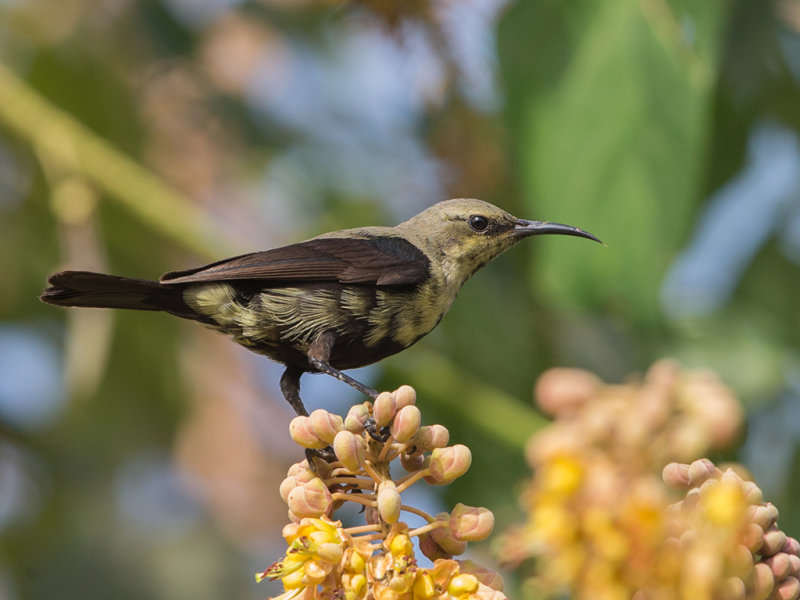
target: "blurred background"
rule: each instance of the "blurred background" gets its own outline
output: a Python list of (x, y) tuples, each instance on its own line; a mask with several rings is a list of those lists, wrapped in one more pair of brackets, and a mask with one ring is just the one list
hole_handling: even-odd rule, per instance
[[(484, 0), (391, 2), (386, 0), (0, 0), (0, 599), (167, 599), (263, 598), (281, 591), (252, 577), (284, 553), (286, 511), (276, 488), (299, 452), (285, 434), (292, 414), (279, 392), (280, 367), (235, 346), (222, 337), (164, 314), (60, 310), (37, 302), (48, 274), (68, 266), (147, 278), (239, 253), (291, 243), (331, 229), (398, 222), (447, 197), (482, 197), (523, 218), (553, 220), (583, 227), (604, 240), (606, 248), (571, 238), (542, 237), (514, 249), (469, 282), (441, 326), (413, 348), (358, 374), (381, 390), (414, 384), (426, 423), (440, 422), (473, 450), (473, 468), (442, 496), (435, 489), (416, 503), (448, 510), (456, 501), (491, 507), (501, 526), (522, 518), (513, 492), (528, 471), (521, 453), (527, 436), (546, 421), (532, 408), (531, 391), (538, 374), (554, 365), (586, 368), (613, 383), (665, 356), (716, 370), (743, 402), (749, 420), (739, 448), (719, 458), (742, 460), (780, 512), (783, 531), (800, 533), (800, 0), (725, 0)], [(363, 398), (334, 379), (305, 375), (302, 394), (308, 406), (342, 410)], [(472, 557), (491, 564), (487, 547), (477, 546)]]

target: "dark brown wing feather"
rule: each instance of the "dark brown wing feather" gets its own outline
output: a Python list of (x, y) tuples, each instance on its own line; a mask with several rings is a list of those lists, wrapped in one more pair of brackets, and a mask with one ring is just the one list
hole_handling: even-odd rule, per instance
[(181, 284), (212, 281), (261, 280), (269, 282), (292, 282), (337, 281), (341, 283), (368, 284), (383, 286), (401, 286), (422, 283), (429, 275), (430, 261), (421, 250), (403, 238), (382, 236), (369, 238), (321, 238), (270, 250), (248, 254), (224, 260), (196, 269), (167, 273), (160, 279), (163, 284)]

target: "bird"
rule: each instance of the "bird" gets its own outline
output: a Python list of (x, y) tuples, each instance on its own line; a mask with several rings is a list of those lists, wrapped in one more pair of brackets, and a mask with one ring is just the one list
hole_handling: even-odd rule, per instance
[(67, 270), (51, 275), (40, 299), (45, 303), (67, 307), (92, 307), (160, 311), (194, 321), (231, 337), (236, 342), (285, 366), (279, 385), (283, 395), (298, 415), (309, 415), (300, 396), (300, 376), (307, 372), (329, 374), (374, 399), (378, 392), (341, 371), (366, 366), (408, 348), (436, 327), (446, 314), (464, 283), (476, 272), (524, 238), (547, 234), (576, 236), (602, 243), (597, 237), (577, 227), (551, 222), (519, 219), (491, 203), (475, 199), (458, 198), (439, 202), (394, 227), (372, 226), (329, 232), (299, 243), (229, 258), (198, 268), (165, 273), (157, 282), (86, 271)]

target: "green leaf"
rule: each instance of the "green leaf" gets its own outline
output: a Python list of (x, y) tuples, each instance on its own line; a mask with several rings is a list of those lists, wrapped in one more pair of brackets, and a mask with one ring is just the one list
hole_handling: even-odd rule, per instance
[[(520, 153), (525, 200), (529, 218), (552, 220), (580, 226), (599, 236), (609, 247), (605, 249), (571, 239), (537, 240), (533, 284), (546, 301), (557, 306), (613, 306), (640, 321), (652, 321), (657, 315), (657, 294), (662, 275), (689, 227), (692, 208), (697, 199), (710, 110), (709, 103), (715, 77), (720, 26), (728, 3), (718, 0), (695, 3), (686, 2), (611, 0), (599, 4), (543, 4), (546, 8), (519, 14), (544, 34), (547, 26), (533, 20), (546, 18), (561, 35), (543, 35), (531, 49), (529, 66), (517, 58), (509, 59), (517, 72), (505, 72), (509, 81), (537, 75), (543, 80), (509, 86), (511, 108), (516, 111), (521, 130)], [(517, 22), (504, 30), (510, 35), (524, 35), (524, 24)], [(558, 74), (537, 63), (547, 61), (561, 64)], [(520, 45), (506, 41), (506, 47), (519, 51)]]

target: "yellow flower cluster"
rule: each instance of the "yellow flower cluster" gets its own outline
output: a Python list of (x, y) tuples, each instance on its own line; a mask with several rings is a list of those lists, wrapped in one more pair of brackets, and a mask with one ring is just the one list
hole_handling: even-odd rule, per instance
[(664, 549), (674, 570), (671, 580), (662, 581), (658, 591), (642, 596), (642, 600), (678, 597), (685, 598), (732, 600), (762, 600), (766, 599), (795, 600), (800, 596), (800, 544), (777, 527), (778, 511), (774, 505), (763, 502), (763, 495), (758, 487), (730, 468), (723, 472), (706, 458), (687, 464), (670, 463), (663, 471), (664, 481), (673, 488), (686, 491), (685, 498), (667, 508), (667, 542)]
[[(312, 466), (307, 459), (291, 467), (279, 491), (289, 508), (290, 523), (283, 529), (288, 548), (285, 557), (256, 576), (256, 580), (281, 579), (285, 592), (275, 600), (504, 600), (502, 580), (497, 574), (468, 561), (456, 561), (452, 557), (465, 551), (468, 542), (485, 539), (493, 530), (494, 518), (488, 509), (457, 504), (451, 512), (432, 516), (419, 509), (402, 504), (401, 493), (422, 478), (434, 485), (448, 484), (468, 470), (472, 458), (468, 448), (460, 444), (449, 446), (449, 432), (440, 425), (422, 426), (414, 390), (406, 385), (393, 392), (382, 392), (374, 402), (353, 406), (344, 418), (321, 409), (292, 421), (289, 432), (293, 440), (311, 452)], [(335, 511), (347, 501), (362, 506), (366, 524), (345, 528), (332, 518)], [(427, 524), (412, 530), (400, 519), (404, 511), (422, 517)], [(419, 568), (412, 539), (418, 538), (421, 552), (433, 562), (432, 568)], [(408, 474), (394, 481), (390, 474), (390, 463), (397, 458)], [(330, 461), (320, 460), (314, 453), (332, 457)]]
[[(535, 568), (527, 583), (531, 597), (547, 597), (561, 593), (594, 600), (766, 600), (775, 589), (777, 598), (795, 600), (795, 542), (776, 529), (772, 505), (761, 505), (761, 491), (751, 482), (745, 482), (732, 471), (723, 474), (708, 461), (697, 461), (689, 465), (674, 464), (660, 472), (671, 461), (689, 462), (733, 440), (741, 424), (741, 409), (732, 394), (709, 373), (682, 373), (674, 363), (662, 361), (655, 364), (641, 381), (620, 385), (606, 385), (585, 371), (559, 369), (544, 373), (537, 385), (537, 402), (556, 420), (531, 438), (526, 455), (535, 474), (522, 498), (530, 517), (524, 525), (506, 533), (500, 546), (501, 557), (513, 564), (535, 557)], [(666, 483), (686, 491), (686, 497), (678, 504)], [(779, 561), (770, 580), (765, 572)], [(770, 567), (757, 565), (767, 559)]]

